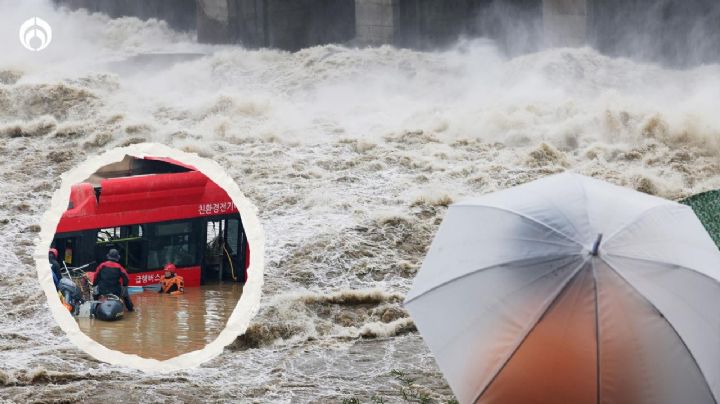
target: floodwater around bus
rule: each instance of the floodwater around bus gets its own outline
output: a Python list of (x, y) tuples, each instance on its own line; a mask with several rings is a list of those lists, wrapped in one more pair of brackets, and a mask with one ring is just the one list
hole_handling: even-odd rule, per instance
[(78, 319), (80, 329), (92, 339), (111, 349), (130, 354), (136, 354), (142, 357), (163, 360), (203, 348), (217, 337), (224, 328), (242, 293), (242, 285), (237, 283), (227, 283), (206, 284), (201, 287), (187, 288), (184, 294), (175, 296), (149, 291), (130, 295), (136, 308), (134, 312), (126, 312), (123, 319), (115, 322), (108, 322), (85, 318)]

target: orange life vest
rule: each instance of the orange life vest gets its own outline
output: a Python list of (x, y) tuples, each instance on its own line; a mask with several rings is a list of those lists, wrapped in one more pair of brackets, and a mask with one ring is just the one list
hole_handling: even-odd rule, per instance
[(166, 277), (161, 278), (161, 291), (164, 293), (170, 293), (171, 288), (172, 288), (174, 284), (177, 288), (173, 293), (177, 292), (184, 293), (184, 281), (182, 276), (176, 275), (171, 278), (164, 278)]

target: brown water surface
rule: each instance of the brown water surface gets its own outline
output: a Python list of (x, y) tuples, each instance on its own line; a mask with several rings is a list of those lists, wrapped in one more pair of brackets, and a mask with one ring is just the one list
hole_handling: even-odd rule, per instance
[(163, 360), (202, 348), (216, 338), (225, 326), (242, 293), (242, 285), (237, 283), (206, 284), (201, 287), (187, 288), (183, 295), (174, 296), (148, 291), (131, 295), (135, 308), (135, 312), (126, 312), (124, 319), (114, 322), (108, 322), (85, 318), (78, 318), (79, 327), (85, 334), (108, 348), (130, 354), (136, 354), (142, 357)]

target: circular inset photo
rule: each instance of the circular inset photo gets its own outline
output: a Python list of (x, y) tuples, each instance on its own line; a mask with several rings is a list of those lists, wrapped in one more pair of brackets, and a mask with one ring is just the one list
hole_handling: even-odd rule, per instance
[(170, 370), (194, 366), (216, 355), (246, 329), (259, 304), (262, 275), (263, 238), (254, 208), (243, 196), (238, 187), (216, 163), (160, 145), (141, 144), (108, 152), (65, 175), (62, 187), (53, 198), (53, 207), (46, 215), (37, 258), (38, 272), (55, 317), (74, 342), (100, 360), (147, 369)]

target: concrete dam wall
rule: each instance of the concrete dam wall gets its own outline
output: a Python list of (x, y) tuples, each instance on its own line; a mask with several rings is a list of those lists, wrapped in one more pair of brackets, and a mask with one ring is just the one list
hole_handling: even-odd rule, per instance
[(208, 43), (238, 43), (251, 47), (270, 47), (290, 50), (294, 50), (318, 44), (347, 42), (355, 37), (355, 17), (354, 0), (197, 0), (197, 23), (198, 41)]
[[(230, 44), (235, 43), (250, 47), (271, 47), (290, 50), (326, 43), (349, 43), (361, 45), (389, 44), (418, 48), (432, 48), (453, 42), (460, 36), (487, 36), (508, 43), (521, 43), (507, 38), (522, 37), (536, 47), (540, 42), (537, 32), (542, 31), (543, 4), (557, 0), (242, 0), (54, 0), (56, 4), (73, 9), (84, 8), (91, 12), (102, 12), (112, 17), (133, 16), (143, 19), (154, 18), (166, 20), (172, 28), (183, 30), (197, 30), (198, 41), (205, 43)], [(573, 39), (569, 43), (577, 42), (583, 39)], [(569, 0), (574, 2), (586, 0)]]
[(137, 17), (141, 19), (147, 19), (154, 18), (164, 20), (172, 27), (177, 30), (196, 30), (197, 16), (196, 8), (197, 4), (197, 0), (53, 0), (58, 5), (66, 6), (71, 9), (76, 9), (83, 8), (91, 12), (98, 12), (106, 14), (113, 18), (128, 16)]
[(689, 66), (720, 61), (720, 0), (595, 0), (589, 4), (588, 42), (602, 52), (615, 56), (633, 56), (640, 59), (663, 62), (677, 66)]
[(453, 43), (459, 36), (492, 38), (511, 55), (536, 50), (543, 47), (592, 45), (603, 52), (618, 56), (630, 56), (677, 65), (687, 65), (717, 61), (720, 53), (720, 2), (713, 0), (55, 0), (59, 5), (106, 13), (112, 17), (129, 16), (164, 19), (174, 28), (181, 30), (196, 30), (198, 41), (206, 43), (239, 44), (249, 47), (270, 47), (291, 50), (327, 43), (346, 43), (354, 45), (374, 45), (389, 44), (420, 49), (430, 49)]
[(460, 35), (477, 36), (500, 36), (503, 32), (490, 19), (488, 10), (496, 10), (495, 4), (503, 4), (506, 9), (531, 10), (531, 12), (517, 13), (515, 24), (526, 24), (531, 20), (540, 21), (541, 0), (507, 0), (502, 2), (495, 0), (261, 0), (198, 0), (198, 38), (201, 42), (218, 43), (241, 43), (247, 46), (260, 46), (294, 50), (309, 46), (327, 43), (350, 43), (362, 45), (375, 45), (388, 44), (417, 48), (429, 48), (444, 45), (456, 40)]

